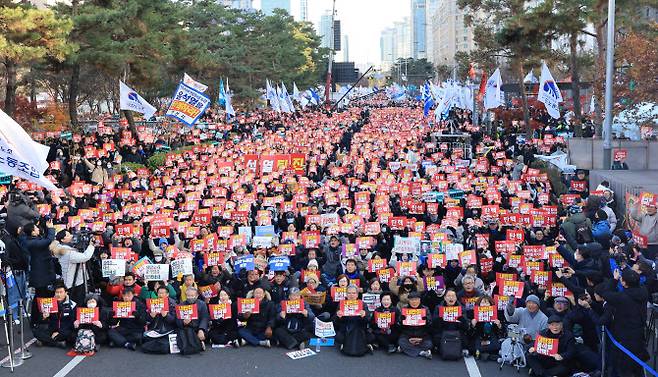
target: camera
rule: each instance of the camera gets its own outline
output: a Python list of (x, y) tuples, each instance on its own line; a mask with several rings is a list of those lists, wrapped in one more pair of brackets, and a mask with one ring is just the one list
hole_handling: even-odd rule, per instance
[(83, 251), (88, 247), (92, 237), (92, 233), (90, 229), (86, 227), (82, 226), (79, 231), (73, 234), (73, 239), (72, 243), (75, 248), (81, 251)]

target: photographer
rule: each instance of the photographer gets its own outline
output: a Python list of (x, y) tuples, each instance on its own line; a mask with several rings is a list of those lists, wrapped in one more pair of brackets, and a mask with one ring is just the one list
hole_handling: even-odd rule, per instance
[[(28, 253), (30, 257), (30, 273), (29, 286), (34, 287), (36, 298), (42, 298), (53, 297), (54, 291), (53, 286), (56, 279), (55, 262), (48, 248), (48, 247), (55, 237), (55, 233), (51, 219), (46, 224), (48, 229), (45, 237), (41, 236), (39, 228), (33, 223), (29, 223), (23, 227), (19, 238), (19, 242)], [(37, 300), (33, 300), (31, 313), (38, 313), (36, 302)], [(30, 316), (33, 327), (39, 322), (36, 315)]]
[[(605, 305), (612, 309), (613, 316), (608, 326), (612, 336), (628, 350), (642, 360), (646, 361), (650, 358), (645, 345), (645, 328), (647, 313), (648, 294), (646, 288), (640, 285), (640, 275), (628, 268), (622, 271), (615, 269), (613, 273), (614, 278), (597, 286), (596, 293), (605, 300)], [(614, 347), (612, 356), (616, 371), (622, 376), (644, 376), (642, 367), (618, 348)], [(619, 281), (624, 290), (619, 291), (617, 287)]]
[[(20, 244), (17, 238), (8, 232), (5, 227), (6, 223), (4, 218), (0, 218), (0, 256), (2, 263), (10, 267), (16, 284), (11, 285), (7, 285), (8, 301), (9, 305), (13, 308), (17, 307), (19, 300), (26, 299), (27, 285), (27, 272), (29, 268), (29, 256), (27, 252)], [(16, 309), (12, 311), (13, 320), (18, 320), (19, 311)]]
[(68, 290), (73, 301), (80, 305), (84, 304), (84, 299), (86, 295), (86, 276), (87, 276), (85, 263), (92, 257), (95, 249), (93, 244), (89, 244), (83, 253), (80, 252), (71, 245), (74, 239), (72, 234), (66, 230), (62, 230), (56, 234), (55, 240), (50, 245), (50, 249), (59, 262), (62, 270), (62, 278)]

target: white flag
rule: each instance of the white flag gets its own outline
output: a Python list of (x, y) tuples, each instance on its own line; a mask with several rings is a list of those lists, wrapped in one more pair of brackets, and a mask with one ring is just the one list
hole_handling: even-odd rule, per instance
[(538, 83), (537, 79), (534, 75), (532, 70), (530, 70), (530, 71), (525, 77), (523, 81), (525, 83), (529, 83), (533, 84)]
[(502, 85), (502, 80), (500, 70), (496, 69), (492, 76), (488, 80), (486, 86), (484, 98), (484, 109), (486, 110), (498, 107), (502, 105), (503, 103), (501, 87)]
[(561, 93), (548, 68), (545, 63), (543, 63), (537, 100), (543, 102), (550, 116), (556, 119), (560, 117), (559, 103), (564, 101), (563, 100)]
[(275, 88), (271, 86), (270, 82), (266, 78), (266, 98), (270, 101), (270, 105), (274, 111), (279, 112), (279, 113), (282, 111), (279, 102), (278, 95)]
[(134, 111), (143, 114), (145, 119), (150, 119), (155, 113), (157, 109), (151, 105), (136, 92), (121, 81), (120, 82), (120, 109)]
[(293, 93), (292, 97), (295, 101), (300, 102), (301, 100), (301, 92), (300, 94), (298, 87), (297, 89), (296, 83), (293, 83)]
[(34, 141), (21, 126), (5, 113), (0, 110), (0, 171), (6, 174), (22, 178), (33, 182), (49, 190), (54, 190), (58, 188), (49, 180), (42, 175), (50, 164), (46, 161), (50, 148)]
[(205, 85), (195, 80), (187, 74), (185, 72), (184, 75), (183, 82), (187, 85), (203, 93), (207, 90), (208, 86)]
[(226, 96), (226, 102), (225, 100), (226, 105), (225, 106), (225, 110), (226, 114), (233, 116), (236, 114), (234, 109), (232, 105), (232, 95), (231, 95), (227, 93)]
[(595, 108), (596, 104), (595, 96), (593, 94), (591, 97), (589, 108), (589, 113), (591, 114), (595, 113), (596, 107)]
[(286, 101), (287, 106), (291, 113), (296, 111), (291, 97), (287, 91), (287, 89), (284, 83), (282, 81), (282, 89), (283, 95)]

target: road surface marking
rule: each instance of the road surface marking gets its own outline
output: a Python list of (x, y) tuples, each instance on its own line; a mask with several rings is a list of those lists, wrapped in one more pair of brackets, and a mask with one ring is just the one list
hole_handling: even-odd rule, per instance
[[(25, 347), (26, 349), (36, 342), (36, 339), (34, 337), (25, 344)], [(22, 352), (22, 348), (20, 347), (14, 351), (15, 356), (16, 355)], [(0, 364), (4, 363), (9, 360), (9, 356), (6, 356), (4, 359), (0, 360)]]
[(53, 376), (56, 377), (63, 377), (67, 375), (69, 373), (80, 363), (85, 359), (85, 356), (79, 355), (77, 356), (76, 356), (58, 372)]
[(482, 377), (476, 362), (474, 358), (469, 356), (470, 357), (464, 357), (464, 361), (469, 375), (469, 377)]

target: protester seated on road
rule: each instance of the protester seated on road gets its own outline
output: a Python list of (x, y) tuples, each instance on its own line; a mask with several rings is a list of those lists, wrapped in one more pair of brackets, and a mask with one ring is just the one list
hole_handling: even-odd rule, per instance
[[(70, 298), (63, 282), (57, 282), (54, 288), (55, 293), (54, 298), (57, 302), (57, 312), (41, 312), (40, 314), (46, 323), (39, 325), (33, 329), (34, 336), (37, 340), (36, 342), (37, 346), (50, 346), (64, 348), (68, 345), (72, 345), (75, 339), (74, 324), (76, 317), (76, 304)], [(37, 315), (36, 312), (32, 315)]]
[(244, 327), (239, 327), (238, 332), (242, 340), (241, 345), (249, 344), (253, 346), (271, 347), (271, 341), (276, 319), (276, 307), (270, 298), (270, 294), (261, 287), (258, 287), (246, 294), (247, 298), (253, 298), (258, 301), (259, 305), (258, 313), (253, 313), (250, 311), (240, 313), (238, 308), (238, 321), (246, 323)]
[(81, 324), (79, 320), (74, 320), (75, 336), (75, 340), (73, 348), (69, 353), (70, 356), (81, 355), (88, 356), (92, 356), (99, 350), (101, 345), (107, 342), (107, 324), (109, 312), (102, 306), (102, 300), (96, 294), (87, 294), (84, 305), (78, 306), (92, 309), (99, 308), (99, 319), (87, 324)]
[[(276, 327), (273, 332), (275, 341), (280, 345), (290, 350), (295, 348), (304, 349), (313, 334), (314, 324), (314, 315), (307, 303), (303, 302), (299, 288), (294, 287), (289, 290), (287, 300), (282, 300), (277, 307), (277, 314)], [(290, 311), (291, 305), (297, 305), (303, 303), (300, 312)]]
[[(445, 293), (443, 302), (439, 305), (435, 307), (432, 313), (432, 322), (431, 329), (433, 344), (436, 351), (440, 352), (440, 345), (444, 335), (450, 333), (458, 337), (461, 342), (461, 350), (468, 350), (468, 345), (466, 332), (469, 328), (469, 323), (466, 315), (466, 311), (458, 300), (454, 289), (448, 288)], [(445, 309), (447, 307), (452, 309)]]
[[(503, 322), (497, 318), (491, 321), (481, 322), (476, 318), (472, 318), (470, 322), (470, 327), (468, 332), (469, 344), (468, 352), (477, 359), (483, 358), (493, 360), (497, 360), (502, 341), (504, 338), (504, 333)], [(494, 311), (497, 313), (494, 300), (489, 296), (484, 296), (480, 297), (476, 303), (476, 307), (494, 307)]]
[(514, 297), (510, 297), (505, 312), (505, 318), (507, 322), (514, 324), (518, 324), (533, 341), (537, 333), (546, 328), (547, 324), (547, 316), (540, 310), (541, 304), (539, 298), (535, 295), (530, 295), (525, 298), (525, 308), (515, 308), (515, 301)]
[(371, 315), (370, 329), (375, 338), (373, 344), (377, 348), (381, 347), (385, 351), (390, 354), (396, 352), (400, 331), (400, 327), (398, 321), (401, 315), (400, 310), (393, 304), (393, 295), (389, 292), (382, 292), (380, 295), (380, 307), (379, 305)]
[(421, 295), (418, 291), (409, 293), (408, 298), (408, 304), (401, 309), (401, 314), (399, 322), (401, 329), (401, 333), (399, 339), (399, 345), (402, 352), (409, 356), (416, 357), (420, 356), (428, 359), (432, 359), (432, 350), (433, 344), (430, 330), (432, 326), (432, 318), (430, 310), (426, 307), (421, 305)]
[(368, 352), (373, 353), (372, 338), (368, 332), (368, 313), (359, 298), (358, 286), (351, 284), (347, 287), (346, 296), (343, 302), (359, 303), (361, 308), (348, 312), (344, 312), (339, 305), (333, 320), (336, 333), (335, 341), (339, 345), (339, 349), (345, 354), (352, 356), (361, 356)]
[(117, 318), (114, 316), (108, 320), (108, 335), (110, 347), (116, 347), (125, 348), (133, 351), (136, 350), (137, 345), (141, 343), (145, 322), (145, 310), (142, 302), (136, 297), (134, 288), (130, 286), (125, 286), (123, 290), (121, 299), (117, 299), (118, 302), (130, 302), (135, 304), (135, 310), (126, 318)]
[(557, 352), (549, 356), (541, 353), (533, 346), (528, 349), (527, 362), (531, 375), (543, 377), (553, 377), (551, 376), (565, 377), (571, 375), (573, 361), (576, 354), (576, 343), (573, 335), (569, 332), (564, 330), (561, 316), (554, 315), (547, 319), (548, 328), (541, 330), (537, 335), (545, 338), (557, 340)]
[[(146, 304), (146, 313), (145, 318), (146, 330), (144, 334), (142, 350), (146, 352), (147, 347), (154, 352), (153, 346), (146, 346), (145, 344), (152, 341), (160, 341), (161, 350), (169, 351), (169, 344), (167, 335), (173, 333), (176, 329), (176, 301), (171, 296), (171, 292), (166, 285), (158, 285), (155, 291), (156, 297), (148, 297), (144, 300)], [(157, 305), (152, 304), (151, 301), (159, 300), (163, 301)]]
[(186, 305), (196, 306), (197, 314), (197, 318), (184, 318), (178, 317), (176, 322), (178, 327), (177, 336), (185, 337), (187, 344), (199, 342), (202, 350), (205, 350), (205, 342), (207, 335), (210, 317), (209, 316), (208, 308), (205, 302), (199, 298), (198, 289), (194, 286), (187, 286), (185, 289), (186, 292), (184, 300), (180, 302), (180, 306), (188, 306)]
[(209, 300), (209, 305), (213, 305), (222, 304), (227, 306), (230, 310), (230, 315), (222, 318), (211, 318), (208, 335), (211, 345), (229, 345), (232, 347), (236, 348), (240, 346), (238, 339), (238, 330), (236, 317), (237, 315), (237, 300), (232, 300), (231, 296), (227, 288), (222, 288), (217, 296)]

